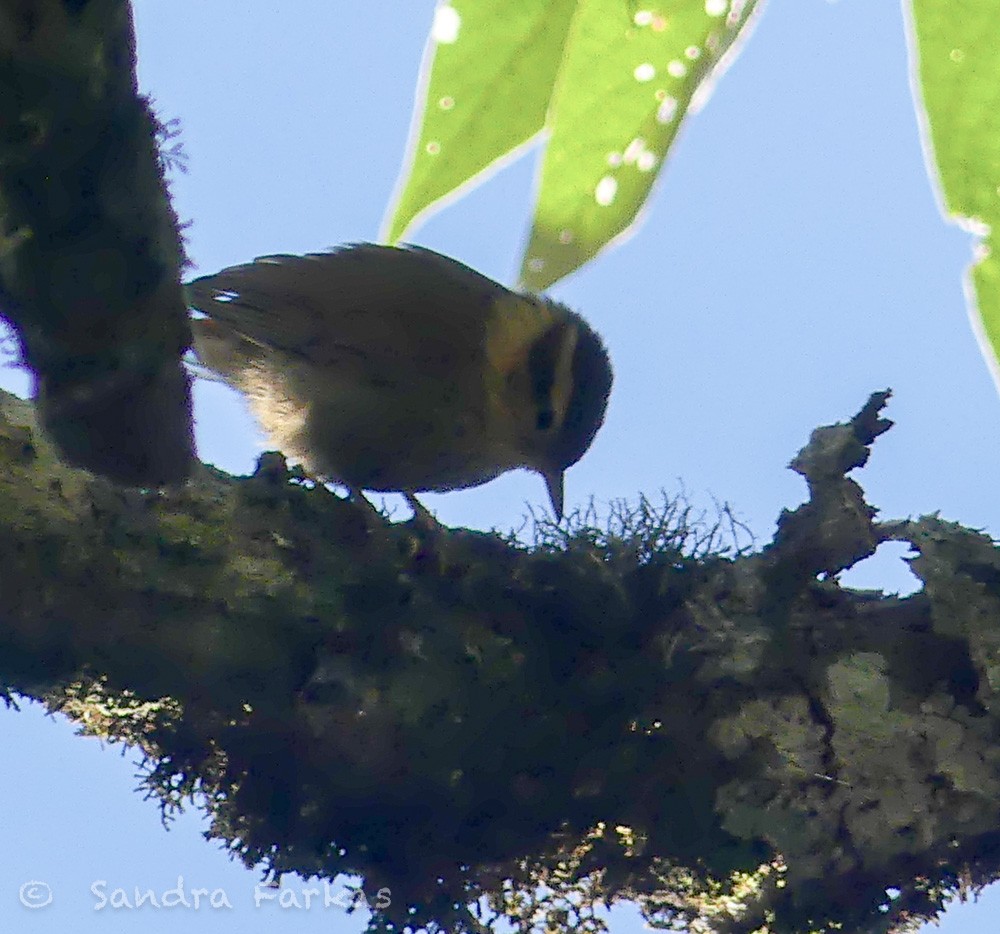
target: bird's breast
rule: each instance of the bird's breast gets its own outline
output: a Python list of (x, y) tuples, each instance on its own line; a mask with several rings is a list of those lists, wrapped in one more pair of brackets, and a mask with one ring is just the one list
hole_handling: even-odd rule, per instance
[(271, 442), (313, 474), (360, 488), (382, 491), (446, 490), (478, 485), (519, 464), (501, 435), (490, 428), (491, 411), (480, 367), (473, 378), (430, 377), (420, 370), (408, 373), (402, 365), (393, 373), (346, 367), (326, 367), (321, 374), (286, 361), (284, 366), (257, 367), (239, 380), (254, 413)]

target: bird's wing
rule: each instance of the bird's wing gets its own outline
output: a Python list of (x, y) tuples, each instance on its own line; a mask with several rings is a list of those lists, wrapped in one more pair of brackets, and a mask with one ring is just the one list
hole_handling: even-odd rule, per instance
[(190, 305), (249, 341), (296, 355), (311, 363), (326, 365), (353, 355), (390, 364), (393, 357), (446, 361), (457, 356), (462, 360), (483, 347), (485, 323), (495, 302), (511, 294), (507, 289), (453, 259), (423, 248), (356, 244), (325, 253), (267, 256), (195, 280), (187, 285)]

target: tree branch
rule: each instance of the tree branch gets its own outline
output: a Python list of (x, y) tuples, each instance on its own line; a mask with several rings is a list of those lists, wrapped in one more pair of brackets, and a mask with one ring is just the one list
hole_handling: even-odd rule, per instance
[[(878, 523), (848, 471), (866, 462), (870, 442), (889, 426), (878, 414), (888, 395), (879, 393), (852, 422), (818, 430), (793, 464), (809, 481), (810, 500), (782, 516), (774, 542), (755, 554), (691, 554), (684, 512), (641, 504), (604, 532), (582, 525), (546, 526), (533, 549), (487, 534), (392, 524), (287, 470), (279, 455), (265, 455), (254, 477), (233, 479), (206, 467), (183, 491), (128, 493), (61, 464), (33, 428), (30, 406), (7, 398), (0, 438), (0, 567), (0, 684), (69, 713), (99, 735), (136, 744), (149, 756), (148, 784), (169, 809), (199, 791), (214, 833), (248, 864), (308, 874), (360, 873), (370, 898), (383, 886), (393, 894), (374, 922), (464, 928), (480, 923), (465, 908), (482, 895), (520, 926), (600, 926), (591, 910), (602, 897), (636, 899), (653, 923), (699, 919), (713, 931), (888, 931), (935, 912), (948, 892), (997, 877), (1000, 795), (997, 695), (1000, 685), (1000, 554), (988, 537), (936, 519)], [(923, 589), (907, 598), (844, 589), (834, 576), (890, 539), (911, 542)]]
[(117, 0), (9, 0), (0, 5), (0, 310), (16, 327), (24, 359), (34, 372), (41, 420), (67, 460), (123, 483), (151, 486), (186, 478), (193, 459), (189, 383), (180, 358), (190, 343), (190, 329), (179, 283), (183, 255), (175, 217), (167, 199), (157, 147), (159, 125), (136, 90), (134, 37), (129, 3)]

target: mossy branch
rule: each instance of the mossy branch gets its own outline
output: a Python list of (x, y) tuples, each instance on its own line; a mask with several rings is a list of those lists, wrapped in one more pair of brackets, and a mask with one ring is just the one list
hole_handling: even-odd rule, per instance
[(183, 257), (176, 220), (166, 195), (156, 141), (161, 128), (136, 90), (134, 37), (129, 3), (120, 0), (11, 0), (0, 4), (0, 311), (16, 328), (25, 361), (33, 371), (41, 421), (67, 460), (124, 483), (153, 486), (186, 478), (193, 462), (189, 382), (180, 359), (191, 338), (179, 281)]
[[(888, 394), (879, 394), (849, 423), (819, 429), (792, 466), (808, 479), (810, 499), (782, 516), (774, 542), (754, 554), (692, 554), (682, 546), (691, 531), (643, 507), (612, 531), (552, 526), (533, 549), (495, 535), (390, 523), (287, 470), (280, 456), (266, 455), (252, 478), (232, 478), (205, 467), (182, 491), (129, 493), (61, 464), (33, 426), (31, 406), (8, 397), (0, 437), (0, 567), (0, 684), (69, 713), (93, 733), (135, 744), (148, 755), (148, 785), (170, 810), (195, 792), (212, 817), (212, 832), (248, 864), (323, 876), (358, 872), (368, 893), (388, 888), (393, 900), (372, 922), (466, 928), (487, 923), (466, 910), (481, 896), (521, 927), (599, 927), (593, 908), (603, 897), (636, 899), (654, 923), (701, 919), (713, 931), (889, 931), (937, 911), (946, 893), (999, 875), (1000, 785), (997, 702), (1000, 685), (1000, 552), (986, 536), (937, 519), (878, 523), (848, 471), (865, 463), (872, 440), (890, 425), (878, 415)], [(889, 539), (911, 542), (923, 589), (904, 598), (842, 588), (835, 576)]]

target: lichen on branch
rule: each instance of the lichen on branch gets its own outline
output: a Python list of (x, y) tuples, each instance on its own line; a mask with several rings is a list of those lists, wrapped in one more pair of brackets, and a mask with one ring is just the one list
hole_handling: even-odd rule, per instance
[[(819, 429), (792, 464), (808, 480), (809, 500), (782, 515), (774, 541), (760, 549), (716, 549), (676, 503), (621, 507), (603, 530), (578, 518), (543, 528), (534, 546), (501, 535), (391, 522), (288, 469), (280, 455), (265, 455), (253, 477), (232, 478), (206, 467), (184, 490), (129, 493), (61, 464), (33, 427), (31, 407), (8, 399), (0, 434), (0, 564), (0, 684), (67, 712), (94, 733), (136, 745), (147, 755), (147, 784), (168, 811), (195, 794), (211, 818), (211, 832), (249, 866), (326, 877), (356, 873), (377, 911), (371, 924), (467, 930), (504, 916), (522, 929), (601, 927), (603, 900), (632, 899), (657, 926), (684, 922), (714, 932), (892, 931), (934, 915), (948, 894), (1000, 875), (1000, 744), (998, 740), (1000, 553), (989, 537), (936, 518), (880, 522), (851, 472), (866, 463), (872, 442), (887, 428), (882, 392), (846, 423)], [(887, 540), (910, 542), (921, 589), (905, 597), (842, 587), (837, 576)], [(391, 891), (391, 906), (374, 903), (381, 889)]]

